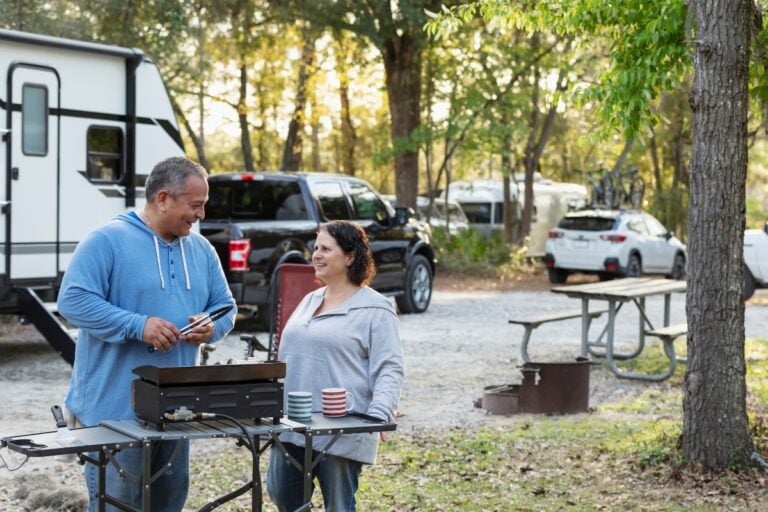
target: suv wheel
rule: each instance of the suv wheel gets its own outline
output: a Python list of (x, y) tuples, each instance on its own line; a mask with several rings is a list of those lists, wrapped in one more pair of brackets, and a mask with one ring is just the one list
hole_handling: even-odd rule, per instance
[(749, 300), (753, 295), (755, 291), (756, 285), (754, 277), (748, 267), (745, 264), (744, 271), (744, 281), (743, 296), (743, 300)]
[(555, 284), (561, 284), (565, 283), (569, 274), (567, 270), (556, 268), (548, 268), (548, 275), (550, 283)]
[(626, 277), (639, 277), (642, 271), (641, 260), (637, 254), (630, 254), (625, 274)]
[(412, 260), (406, 272), (405, 293), (396, 297), (396, 302), (400, 312), (407, 314), (412, 313), (422, 313), (426, 311), (430, 303), (432, 290), (432, 272), (427, 259), (421, 255), (415, 255)]
[(686, 264), (685, 257), (679, 253), (675, 255), (675, 256), (671, 272), (669, 276), (672, 279), (677, 280), (681, 280), (685, 278), (686, 272)]

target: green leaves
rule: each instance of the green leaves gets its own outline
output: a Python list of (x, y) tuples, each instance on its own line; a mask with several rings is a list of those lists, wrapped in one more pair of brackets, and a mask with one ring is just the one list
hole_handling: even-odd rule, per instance
[(578, 106), (594, 105), (602, 122), (601, 133), (604, 137), (616, 130), (622, 131), (627, 138), (632, 137), (653, 118), (654, 105), (662, 93), (679, 87), (692, 66), (685, 40), (686, 2), (682, 0), (568, 0), (532, 3), (519, 0), (480, 0), (472, 4), (451, 8), (432, 18), (427, 24), (427, 32), (437, 38), (443, 38), (456, 31), (458, 26), (477, 15), (502, 27), (573, 35), (586, 54), (602, 46), (609, 48), (608, 65), (601, 73), (596, 69), (598, 80), (593, 84), (577, 86), (581, 91)]

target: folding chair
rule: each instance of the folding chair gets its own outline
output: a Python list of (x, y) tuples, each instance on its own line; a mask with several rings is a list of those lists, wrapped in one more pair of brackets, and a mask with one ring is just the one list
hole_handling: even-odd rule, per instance
[(282, 332), (290, 316), (306, 294), (322, 286), (322, 283), (315, 278), (315, 270), (312, 265), (291, 263), (284, 263), (277, 268), (275, 277), (272, 283), (272, 298), (277, 297), (272, 303), (272, 312), (270, 322), (270, 333), (268, 355), (268, 360), (272, 361), (276, 360)]

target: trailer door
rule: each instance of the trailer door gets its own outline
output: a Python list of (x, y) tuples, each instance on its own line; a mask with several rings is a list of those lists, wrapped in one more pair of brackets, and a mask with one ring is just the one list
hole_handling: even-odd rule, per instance
[(51, 68), (15, 62), (11, 67), (10, 91), (11, 115), (11, 158), (6, 177), (6, 218), (4, 222), (6, 245), (10, 250), (5, 259), (6, 274), (13, 281), (56, 277), (58, 268), (58, 189), (59, 167), (59, 98), (60, 84), (58, 74)]

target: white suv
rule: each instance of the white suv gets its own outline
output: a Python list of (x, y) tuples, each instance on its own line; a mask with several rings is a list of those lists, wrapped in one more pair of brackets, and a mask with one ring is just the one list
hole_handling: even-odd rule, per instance
[(768, 252), (768, 222), (763, 229), (749, 229), (745, 231), (744, 240), (744, 289), (743, 291), (744, 301), (752, 297), (756, 288), (763, 288), (768, 287), (768, 258), (765, 257)]
[(563, 284), (571, 272), (596, 273), (602, 280), (617, 277), (632, 277), (644, 274), (662, 274), (674, 279), (681, 279), (685, 276), (686, 258), (685, 246), (654, 217), (644, 212), (628, 210), (587, 209), (569, 213), (559, 222), (557, 227), (550, 230), (546, 246), (545, 262), (551, 283)]

